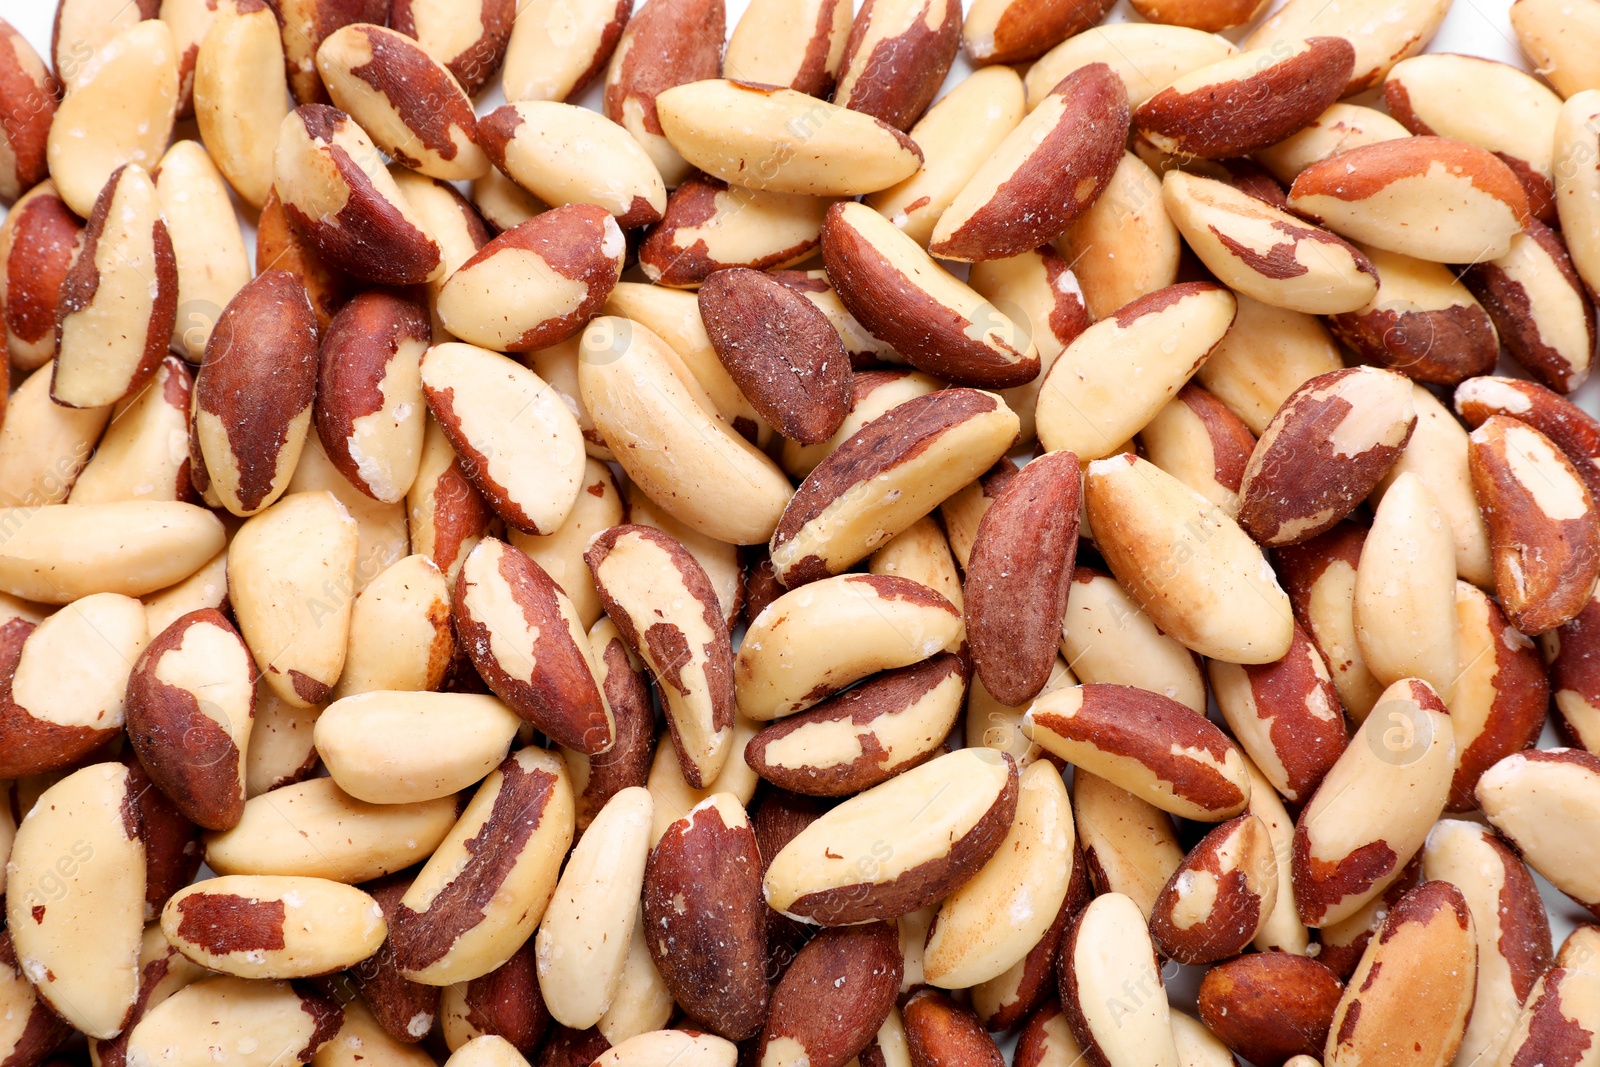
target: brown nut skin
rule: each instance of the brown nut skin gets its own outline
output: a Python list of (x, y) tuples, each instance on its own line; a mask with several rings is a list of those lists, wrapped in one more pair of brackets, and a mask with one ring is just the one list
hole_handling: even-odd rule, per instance
[(12, 618), (0, 627), (0, 774), (8, 778), (18, 778), (68, 769), (93, 761), (93, 752), (117, 737), (118, 729), (78, 725), (62, 725), (42, 720), (17, 704), (13, 695), (12, 686), (25, 643), (37, 626), (32, 622), (21, 618)]
[(552, 1019), (543, 999), (538, 980), (535, 941), (532, 937), (509, 959), (489, 973), (468, 982), (462, 997), (466, 1025), (475, 1033), (501, 1036), (526, 1056), (531, 1056), (552, 1025)]
[(911, 1062), (919, 1067), (1004, 1067), (1004, 1059), (995, 1043), (970, 1010), (959, 1005), (943, 992), (926, 987), (913, 994), (901, 1010)]
[(59, 99), (61, 87), (29, 42), (7, 21), (0, 22), (0, 96), (4, 108), (0, 112), (0, 149), (5, 161), (0, 166), (0, 201), (11, 203), (47, 177), (46, 141)]
[[(0, 989), (4, 989), (3, 1000), (8, 1012), (8, 1033), (14, 1026), (15, 1032), (9, 1045), (0, 1045), (0, 1051), (6, 1054), (5, 1062), (13, 1067), (38, 1067), (75, 1032), (72, 1027), (35, 994), (20, 965), (9, 930), (0, 930)], [(12, 1013), (21, 1014), (20, 1020)]]
[[(1279, 142), (1310, 123), (1340, 96), (1353, 68), (1355, 53), (1351, 43), (1340, 37), (1311, 37), (1300, 48), (1259, 50), (1225, 59), (1215, 66), (1237, 76), (1208, 83), (1206, 67), (1159, 91), (1136, 109), (1132, 116), (1135, 127), (1162, 149), (1216, 159), (1238, 157)], [(1244, 57), (1255, 56), (1253, 65)]]
[[(475, 97), (500, 70), (518, 7), (516, 0), (474, 0), (463, 6), (451, 0), (390, 0), (388, 26), (415, 39), (450, 71), (469, 97)], [(444, 44), (460, 45), (452, 26), (462, 6), (470, 17), (476, 17), (480, 34), (463, 46), (455, 47), (452, 54), (444, 54)]]
[[(726, 20), (725, 0), (696, 0), (692, 3), (666, 3), (653, 0), (640, 6), (622, 28), (606, 72), (602, 102), (603, 115), (626, 128), (644, 145), (670, 189), (688, 176), (688, 163), (667, 143), (656, 110), (656, 95), (677, 85), (720, 77)], [(597, 67), (610, 50), (604, 38), (595, 62)]]
[(1547, 387), (1534, 382), (1506, 377), (1487, 376), (1467, 380), (1457, 387), (1454, 399), (1455, 411), (1474, 429), (1493, 415), (1507, 415), (1528, 423), (1555, 443), (1569, 459), (1587, 485), (1592, 497), (1600, 500), (1600, 421)]
[(963, 25), (963, 46), (975, 67), (990, 64), (1014, 64), (1035, 59), (1063, 41), (1087, 30), (1101, 22), (1114, 6), (1115, 0), (1085, 0), (1075, 3), (1035, 3), (1028, 0), (1001, 0), (1000, 4), (973, 4)]
[(295, 276), (306, 290), (316, 317), (319, 335), (327, 329), (334, 315), (351, 297), (356, 285), (355, 281), (324, 259), (312, 244), (291, 225), (276, 191), (270, 191), (258, 218), (255, 268), (258, 275), (273, 270), (287, 271)]
[(707, 333), (720, 361), (763, 419), (785, 436), (806, 445), (827, 441), (839, 428), (850, 408), (852, 374), (848, 352), (825, 315), (807, 299), (759, 270), (737, 268), (713, 272), (698, 291), (698, 305)]
[(1220, 32), (1253, 20), (1268, 4), (1262, 0), (1136, 0), (1133, 7), (1147, 22), (1184, 27), (1211, 32)]
[(1550, 702), (1551, 683), (1534, 642), (1513, 628), (1496, 602), (1476, 587), (1458, 580), (1456, 601), (1459, 662), (1464, 665), (1450, 702), (1457, 735), (1458, 761), (1446, 810), (1460, 812), (1475, 810), (1474, 788), (1481, 775), (1503, 757), (1534, 745), (1543, 727)]
[(648, 946), (667, 987), (689, 1014), (729, 1040), (744, 1040), (758, 1033), (767, 1014), (769, 992), (766, 979), (766, 907), (761, 894), (761, 858), (750, 822), (732, 794), (716, 793), (670, 825), (649, 856), (644, 877), (643, 912)]
[(1600, 978), (1591, 968), (1574, 964), (1557, 966), (1548, 970), (1540, 977), (1511, 1033), (1500, 1062), (1516, 1067), (1527, 1065), (1586, 1064), (1593, 1061), (1595, 1041), (1600, 1032), (1593, 1015), (1596, 998), (1600, 993)]
[[(784, 789), (811, 796), (848, 796), (873, 786), (932, 757), (940, 748), (944, 736), (926, 738), (926, 749), (911, 758), (892, 762), (872, 730), (872, 723), (883, 716), (900, 713), (953, 678), (963, 689), (968, 671), (963, 658), (951, 653), (940, 653), (919, 664), (880, 673), (841, 694), (763, 728), (746, 746), (744, 757), (749, 766), (764, 779)], [(861, 750), (857, 759), (825, 768), (790, 766), (769, 758), (766, 750), (808, 726), (849, 721)]]
[[(1517, 362), (1544, 385), (1560, 393), (1570, 393), (1587, 378), (1594, 355), (1597, 331), (1595, 306), (1577, 273), (1560, 234), (1536, 219), (1528, 221), (1524, 236), (1514, 239), (1512, 252), (1502, 259), (1474, 264), (1460, 278), (1487, 311), (1504, 346)], [(1564, 289), (1579, 301), (1586, 346), (1565, 353), (1554, 347), (1558, 330), (1573, 324), (1557, 321), (1547, 300)], [(1519, 267), (1531, 270), (1536, 264), (1545, 267), (1536, 277), (1519, 277), (1511, 272)], [(1528, 285), (1536, 279), (1556, 291), (1548, 293)], [(1518, 255), (1518, 242), (1528, 242), (1525, 263)], [(1581, 351), (1586, 360), (1581, 366), (1574, 365), (1571, 357)]]
[(324, 39), (344, 26), (356, 23), (386, 24), (391, 0), (265, 0), (278, 19), (282, 33), (289, 86), (296, 104), (327, 104), (329, 97), (313, 58)]
[(991, 694), (1004, 705), (1024, 705), (1044, 688), (1054, 663), (1076, 556), (1081, 498), (1081, 475), (1076, 455), (1065, 450), (1047, 454), (1026, 465), (1006, 486), (981, 518), (966, 567), (962, 591), (967, 617), (967, 635), (975, 671)]
[[(231, 732), (240, 727), (231, 717), (242, 709), (248, 722), (254, 711), (253, 663), (238, 631), (219, 611), (207, 608), (184, 615), (151, 640), (130, 673), (126, 706), (129, 741), (157, 785), (176, 803), (185, 816), (206, 829), (227, 830), (238, 823), (246, 800), (242, 751)], [(190, 630), (196, 630), (201, 640), (236, 644), (241, 675), (226, 679), (247, 693), (243, 709), (217, 704), (213, 710), (202, 709), (201, 700), (211, 701), (212, 693), (188, 687), (179, 675), (184, 666), (185, 646)], [(200, 652), (208, 661), (197, 666), (219, 671), (227, 667), (211, 652)], [(171, 681), (163, 677), (162, 662), (170, 654), (178, 666)], [(194, 656), (207, 645), (198, 644), (186, 655)], [(201, 675), (196, 681), (213, 682), (216, 675)]]
[(51, 184), (41, 184), (29, 190), (12, 207), (0, 229), (0, 306), (3, 310), (4, 339), (12, 364), (19, 370), (33, 370), (55, 355), (57, 313), (63, 285), (80, 247), (84, 224), (65, 204)]
[[(933, 101), (959, 50), (962, 17), (959, 3), (948, 0), (867, 0), (855, 17), (847, 43), (834, 99), (839, 105), (866, 114), (901, 130), (908, 130)], [(885, 35), (881, 24), (889, 20), (906, 28), (897, 34)]]
[[(663, 218), (640, 241), (637, 254), (641, 269), (655, 284), (687, 288), (703, 283), (713, 272), (736, 267), (764, 270), (781, 268), (806, 259), (820, 243), (820, 219), (829, 202), (819, 197), (762, 192), (730, 185), (720, 179), (697, 172), (677, 187), (669, 197)], [(769, 227), (759, 246), (736, 240), (746, 233), (744, 220), (734, 221), (745, 210), (764, 216), (777, 210), (786, 228)], [(739, 262), (717, 258), (733, 247), (744, 254)], [(789, 235), (785, 244), (779, 233)], [(679, 242), (692, 239), (686, 247)]]
[(233, 514), (252, 515), (268, 506), (286, 490), (307, 433), (316, 385), (318, 351), (314, 313), (304, 288), (291, 273), (270, 270), (247, 283), (221, 313), (210, 337), (193, 391), (194, 435), (212, 488)]
[(1592, 752), (1600, 751), (1600, 642), (1600, 598), (1592, 597), (1573, 620), (1541, 637), (1542, 652), (1549, 669), (1549, 686), (1553, 696), (1552, 714), (1557, 732), (1567, 746), (1587, 749)]
[[(418, 1042), (427, 1036), (439, 1014), (440, 987), (411, 982), (400, 975), (391, 950), (386, 944), (369, 958), (344, 972), (386, 1033), (397, 1041), (410, 1044)], [(402, 873), (364, 884), (360, 887), (375, 900), (383, 911), (386, 922), (390, 920), (400, 900), (413, 881), (410, 873)]]
[(139, 835), (145, 845), (146, 861), (145, 914), (149, 921), (159, 916), (169, 897), (192, 882), (202, 862), (203, 851), (199, 838), (200, 830), (156, 784), (129, 745), (120, 761), (128, 768), (130, 789), (138, 815)]
[(535, 1067), (589, 1067), (595, 1059), (612, 1047), (606, 1038), (595, 1028), (581, 1031), (572, 1030), (558, 1024), (540, 1053)]
[(812, 1067), (842, 1067), (870, 1043), (895, 1003), (904, 969), (898, 929), (891, 923), (878, 922), (865, 925), (827, 929), (803, 946), (772, 992), (771, 1005), (756, 1054), (761, 1057), (803, 1056)]
[[(1155, 903), (1150, 921), (1152, 940), (1164, 955), (1185, 964), (1206, 964), (1238, 955), (1257, 936), (1275, 901), (1278, 879), (1272, 844), (1264, 821), (1247, 813), (1217, 826), (1195, 846), (1166, 884)], [(1206, 900), (1206, 886), (1211, 887), (1212, 897)]]
[(1283, 403), (1255, 447), (1241, 479), (1238, 522), (1263, 545), (1279, 546), (1307, 540), (1331, 528), (1365, 500), (1394, 465), (1411, 437), (1417, 418), (1408, 381), (1396, 374), (1368, 367), (1352, 367), (1317, 376), (1300, 385)]
[(596, 641), (594, 651), (600, 663), (603, 690), (615, 724), (616, 739), (606, 752), (586, 757), (587, 777), (573, 768), (578, 829), (586, 828), (610, 797), (625, 788), (646, 785), (655, 749), (655, 718), (650, 685), (641, 665), (615, 630), (609, 630), (603, 648)]
[(1200, 985), (1197, 1004), (1202, 1022), (1236, 1053), (1261, 1067), (1277, 1067), (1295, 1055), (1319, 1056), (1322, 1051), (1334, 1013), (1343, 992), (1343, 984), (1329, 968), (1311, 958), (1287, 953), (1261, 952), (1220, 963), (1207, 971)]
[(1536, 635), (1555, 628), (1575, 617), (1587, 602), (1600, 571), (1600, 528), (1596, 524), (1594, 500), (1575, 468), (1551, 440), (1526, 423), (1498, 414), (1485, 422), (1469, 436), (1469, 463), (1474, 490), (1488, 526), (1497, 594), (1508, 618), (1523, 633)]
[(358, 295), (332, 319), (321, 346), (314, 418), (318, 436), (330, 460), (353, 486), (372, 499), (399, 498), (392, 492), (410, 487), (386, 487), (384, 497), (368, 482), (358, 458), (352, 453), (357, 421), (382, 410), (386, 403), (383, 387), (403, 344), (430, 343), (432, 330), (426, 306), (398, 294), (375, 289)]

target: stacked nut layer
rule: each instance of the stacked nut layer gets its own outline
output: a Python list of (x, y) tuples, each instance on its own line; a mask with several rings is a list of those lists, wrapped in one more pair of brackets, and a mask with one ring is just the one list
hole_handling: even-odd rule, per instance
[[(1582, 922), (1557, 950), (1535, 874), (1600, 919), (1600, 424), (1566, 397), (1591, 375), (1600, 271), (1600, 0), (1515, 0), (1511, 23), (1539, 76), (1470, 55), (1423, 54), (1448, 0), (1292, 0), (1264, 20), (1259, 0), (1134, 0), (1143, 22), (1101, 26), (1107, 1), (752, 0), (727, 39), (721, 0), (61, 0), (47, 61), (0, 20), (0, 310), (12, 390), (0, 426), (0, 882), (0, 1067), (434, 1067), (994, 1067), (1009, 1033), (1015, 1067), (1600, 1066), (1600, 927)], [(1176, 965), (1199, 966), (1198, 1018), (1168, 1004)], [(976, 72), (939, 94), (963, 48)], [(233, 208), (256, 216), (254, 264)], [(1534, 748), (1548, 718), (1569, 748)], [(600, 83), (600, 113), (570, 102)]]

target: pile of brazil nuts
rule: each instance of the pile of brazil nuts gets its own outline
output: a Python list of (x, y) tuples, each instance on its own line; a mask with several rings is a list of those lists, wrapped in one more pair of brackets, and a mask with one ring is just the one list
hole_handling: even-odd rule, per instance
[(1600, 276), (1600, 0), (1514, 0), (1509, 16), (1528, 68), (1428, 49), (1450, 0), (1136, 0), (1135, 22), (1102, 0), (750, 0), (727, 37), (724, 0), (427, 0), (58, 0), (47, 58), (0, 20), (0, 320), (11, 388), (0, 390), (0, 1067), (1600, 1067), (1600, 423), (1570, 398), (1592, 373)]

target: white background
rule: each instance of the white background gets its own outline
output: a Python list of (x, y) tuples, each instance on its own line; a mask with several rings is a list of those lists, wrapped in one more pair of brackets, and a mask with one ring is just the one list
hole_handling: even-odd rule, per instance
[[(1456, 0), (1427, 51), (1464, 53), (1510, 63), (1527, 71), (1534, 67), (1520, 49), (1507, 18), (1512, 0)], [(49, 0), (0, 0), (0, 15), (16, 26), (48, 62), (54, 4)], [(1586, 913), (1540, 879), (1557, 945), (1575, 923), (1586, 919)], [(1174, 1004), (1192, 1010), (1194, 990), (1201, 968), (1184, 968), (1183, 973), (1168, 986)], [(1600, 414), (1600, 377), (1587, 383), (1572, 398), (1592, 414)], [(504, 102), (497, 84), (475, 101), (480, 116)], [(1127, 0), (1120, 0), (1106, 22), (1138, 21)], [(946, 81), (945, 90), (962, 80), (972, 69), (960, 56)], [(727, 26), (731, 30), (749, 0), (727, 0)], [(254, 222), (249, 212), (241, 210), (240, 219), (253, 253)], [(192, 119), (179, 124), (174, 137), (199, 139)], [(598, 110), (599, 90), (594, 86), (580, 102)], [(1379, 92), (1355, 98), (1354, 102), (1381, 107)], [(1538, 747), (1551, 748), (1559, 743), (1548, 727)], [(1525, 376), (1508, 360), (1503, 360), (1500, 372)], [(1240, 42), (1254, 23), (1225, 35)], [(1600, 834), (1600, 812), (1595, 831)], [(1273, 10), (1282, 4), (1274, 0)], [(636, 0), (636, 8), (646, 0)]]

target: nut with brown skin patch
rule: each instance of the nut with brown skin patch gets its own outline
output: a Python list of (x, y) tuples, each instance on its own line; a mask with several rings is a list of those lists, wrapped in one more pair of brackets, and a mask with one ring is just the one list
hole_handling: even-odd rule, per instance
[(456, 581), (453, 594), (455, 628), (481, 677), (511, 708), (559, 744), (592, 755), (606, 751), (616, 739), (616, 725), (597, 676), (599, 672), (586, 634), (572, 603), (544, 570), (525, 554), (495, 537), (482, 539), (467, 558)]
[(1593, 1021), (1596, 1007), (1600, 1005), (1600, 973), (1577, 966), (1557, 966), (1542, 974), (1512, 1028), (1501, 1053), (1500, 1062), (1513, 1065), (1567, 1063), (1580, 1067), (1588, 1067), (1596, 1060), (1598, 1032)]
[(1134, 7), (1142, 17), (1153, 23), (1178, 26), (1219, 33), (1252, 20), (1268, 5), (1260, 0), (1141, 0)]
[(904, 968), (897, 931), (893, 925), (878, 922), (826, 930), (803, 946), (773, 991), (770, 1010), (761, 1036), (758, 1054), (764, 1064), (795, 1063), (801, 1058), (815, 1067), (843, 1067), (870, 1043), (894, 1007)]
[(1038, 58), (1059, 44), (1092, 28), (1104, 18), (1114, 4), (1105, 0), (1097, 0), (1076, 4), (1034, 4), (1012, 0), (981, 0), (969, 7), (962, 26), (962, 45), (973, 65), (1018, 63)]
[(286, 116), (279, 131), (275, 155), (273, 187), (288, 219), (330, 264), (351, 275), (380, 285), (412, 285), (434, 280), (444, 271), (440, 250), (387, 171), (377, 163), (381, 157), (369, 137), (349, 115), (325, 104), (303, 105)]
[(1478, 959), (1472, 915), (1459, 889), (1447, 882), (1427, 881), (1410, 891), (1392, 908), (1349, 981), (1335, 1011), (1324, 1052), (1327, 1067), (1347, 1067), (1380, 1061), (1402, 1067), (1443, 1067), (1454, 1060), (1471, 1012)]
[(1043, 1003), (1027, 1019), (1018, 1036), (1014, 1057), (1015, 1067), (1052, 1067), (1059, 1063), (1070, 1064), (1082, 1061), (1083, 1053), (1071, 1031), (1058, 1000), (1053, 997)]
[(725, 39), (725, 0), (695, 0), (689, 3), (668, 3), (650, 0), (628, 19), (605, 72), (603, 116), (627, 130), (646, 150), (668, 188), (676, 187), (689, 175), (691, 167), (665, 133), (657, 111), (657, 95), (676, 86), (720, 77), (722, 70), (722, 46)]
[(1279, 882), (1273, 843), (1263, 820), (1247, 813), (1218, 826), (1195, 846), (1158, 896), (1151, 917), (1151, 935), (1163, 954), (1182, 963), (1209, 963), (1238, 954), (1257, 937), (1274, 908)]
[(635, 6), (632, 0), (583, 0), (575, 5), (562, 0), (531, 0), (518, 6), (506, 50), (501, 82), (507, 101), (542, 100), (568, 101), (582, 94), (605, 69)]
[(848, 411), (851, 392), (851, 372), (848, 353), (824, 314), (802, 296), (759, 271), (740, 268), (713, 273), (699, 291), (699, 308), (712, 344), (730, 375), (756, 406), (758, 413), (780, 433), (807, 446), (825, 441), (838, 430)]
[(30, 43), (8, 22), (0, 21), (0, 39), (6, 46), (0, 50), (0, 94), (9, 103), (0, 121), (0, 153), (6, 157), (0, 169), (0, 200), (11, 203), (48, 177), (46, 142), (58, 104), (59, 84)]
[(244, 757), (254, 714), (254, 666), (243, 640), (224, 616), (210, 608), (184, 615), (152, 639), (133, 669), (128, 682), (127, 710), (129, 739), (152, 778), (191, 820), (209, 829), (225, 830), (239, 822), (245, 801)]
[(1060, 650), (1064, 661), (1081, 681), (1132, 685), (1158, 692), (1202, 714), (1206, 706), (1206, 684), (1198, 657), (1156, 625), (1135, 600), (1115, 579), (1100, 569), (1079, 566), (1075, 569), (1063, 620)]
[(1308, 957), (1286, 953), (1263, 952), (1220, 963), (1206, 972), (1199, 989), (1198, 1004), (1201, 1020), (1235, 1052), (1256, 1064), (1279, 1065), (1297, 1055), (1320, 1055), (1344, 986), (1327, 967)]
[(1139, 440), (1151, 462), (1237, 518), (1238, 494), (1246, 467), (1257, 439), (1243, 421), (1207, 390), (1191, 381), (1140, 431)]
[(422, 453), (417, 476), (407, 496), (408, 530), (413, 551), (430, 559), (451, 584), (474, 545), (488, 532), (497, 520), (496, 514), (474, 485), (461, 458), (457, 455), (437, 419), (430, 417), (425, 432)]
[[(1002, 1067), (1005, 1061), (994, 1041), (969, 1009), (958, 1004), (942, 991), (923, 989), (913, 994), (903, 1008), (905, 1050), (911, 1058), (908, 1062), (935, 1067)], [(876, 1063), (890, 1063), (881, 1054)]]
[(281, 498), (297, 465), (311, 423), (317, 375), (317, 339), (314, 313), (304, 287), (287, 271), (268, 271), (249, 282), (225, 308), (212, 332), (196, 381), (193, 398), (194, 439), (209, 477), (209, 486), (232, 514), (251, 517)]
[(743, 1040), (759, 1032), (767, 1012), (768, 992), (765, 972), (766, 920), (761, 895), (761, 859), (746, 812), (733, 795), (717, 792), (670, 825), (650, 855), (644, 874), (643, 909), (647, 944), (667, 987), (689, 1015), (730, 1039)]
[(873, 117), (902, 131), (911, 127), (935, 97), (959, 50), (962, 15), (959, 4), (951, 0), (867, 0), (852, 23), (834, 96), (836, 104)]
[(830, 96), (844, 59), (846, 45), (853, 20), (853, 6), (843, 0), (809, 0), (797, 9), (772, 0), (758, 0), (748, 5), (733, 29), (724, 56), (725, 70), (741, 80), (790, 88), (825, 100)]
[(1017, 255), (1060, 237), (1106, 189), (1122, 158), (1127, 126), (1127, 94), (1120, 78), (1109, 66), (1097, 63), (1078, 69), (1059, 83), (984, 161), (941, 215), (931, 234), (930, 252), (944, 258), (973, 261), (999, 259)]
[(742, 267), (757, 270), (786, 267), (808, 258), (820, 242), (822, 221), (831, 201), (823, 198), (731, 186), (719, 179), (695, 174), (682, 183), (667, 201), (665, 216), (638, 246), (639, 265), (646, 277), (661, 285), (693, 288), (717, 271)]
[(1361, 244), (1434, 262), (1469, 263), (1502, 257), (1530, 217), (1527, 194), (1514, 172), (1496, 156), (1474, 145), (1442, 137), (1410, 137), (1359, 146), (1305, 168), (1295, 179), (1288, 196), (1291, 211)]
[(1124, 1063), (1177, 1064), (1168, 1000), (1143, 916), (1130, 898), (1115, 892), (1097, 897), (1080, 913), (1069, 928), (1058, 964), (1062, 1011), (1087, 1063), (1095, 1067), (1112, 1067)]
[[(440, 1013), (440, 988), (410, 982), (399, 975), (391, 952), (382, 946), (377, 952), (345, 973), (384, 1031), (396, 1041), (414, 1044), (426, 1037)], [(387, 922), (413, 879), (408, 875), (399, 875), (364, 884), (361, 888), (377, 902)]]
[(326, 104), (330, 102), (326, 88), (316, 68), (315, 58), (320, 45), (340, 28), (356, 23), (383, 25), (387, 20), (389, 4), (386, 0), (264, 0), (280, 22), (288, 85), (296, 104)]
[(1417, 421), (1410, 382), (1396, 373), (1368, 367), (1356, 367), (1322, 374), (1306, 382), (1285, 400), (1253, 450), (1240, 482), (1239, 522), (1260, 544), (1276, 547), (1301, 542), (1323, 533), (1353, 511), (1374, 490), (1405, 449)]
[(1596, 635), (1600, 635), (1600, 604), (1591, 594), (1591, 599), (1573, 620), (1539, 638), (1543, 656), (1549, 668), (1549, 685), (1554, 695), (1553, 724), (1564, 744), (1595, 751), (1600, 748), (1600, 679), (1595, 669), (1600, 663), (1595, 646)]
[(1593, 499), (1576, 469), (1550, 439), (1529, 425), (1507, 416), (1495, 415), (1483, 423), (1471, 435), (1470, 459), (1474, 488), (1489, 529), (1497, 592), (1508, 618), (1524, 633), (1535, 635), (1562, 625), (1583, 609), (1600, 569), (1600, 531), (1595, 528)]
[(1485, 376), (1464, 381), (1456, 390), (1454, 404), (1456, 410), (1469, 426), (1476, 428), (1495, 415), (1508, 416), (1529, 424), (1556, 444), (1582, 477), (1592, 496), (1600, 494), (1600, 423), (1576, 405), (1537, 383), (1506, 377)]
[(1503, 343), (1520, 364), (1549, 389), (1568, 394), (1588, 379), (1595, 348), (1596, 330), (1595, 310), (1560, 235), (1537, 220), (1529, 222), (1525, 232), (1514, 237), (1509, 253), (1499, 259), (1476, 264), (1463, 273), (1462, 280), (1487, 310)]
[(439, 1028), (447, 1046), (459, 1048), (481, 1035), (492, 1035), (501, 1039), (522, 1055), (532, 1055), (553, 1025), (538, 978), (535, 941), (531, 938), (506, 961), (480, 977), (444, 988), (439, 1001)]
[(1459, 752), (1459, 764), (1452, 783), (1449, 811), (1471, 811), (1475, 806), (1472, 795), (1479, 776), (1502, 757), (1534, 745), (1545, 721), (1552, 689), (1535, 644), (1513, 627), (1494, 600), (1473, 585), (1458, 581), (1455, 601), (1459, 660), (1463, 667), (1450, 702)]
[(1271, 48), (1321, 33), (1346, 38), (1356, 49), (1349, 81), (1337, 95), (1348, 96), (1378, 85), (1396, 62), (1425, 50), (1450, 8), (1445, 0), (1406, 0), (1398, 4), (1385, 0), (1356, 0), (1333, 11), (1310, 0), (1292, 0), (1257, 27), (1243, 43), (1249, 49)]
[[(993, 855), (1006, 835), (1017, 806), (1018, 775), (1011, 757), (988, 749), (964, 749), (939, 757), (861, 793), (823, 814), (786, 844), (771, 861), (764, 876), (763, 891), (770, 908), (801, 921), (833, 926), (900, 917), (944, 898)], [(942, 798), (935, 806), (927, 802), (936, 793)]]
[(1507, 756), (1483, 774), (1474, 793), (1488, 820), (1534, 870), (1593, 913), (1600, 905), (1600, 888), (1594, 876), (1592, 837), (1583, 829), (1587, 800), (1600, 784), (1600, 759), (1583, 750), (1559, 748), (1547, 750), (1529, 750)]
[(390, 0), (388, 22), (392, 28), (416, 40), (425, 52), (448, 69), (468, 97), (475, 97), (500, 70), (519, 11), (515, 0), (473, 0), (464, 7), (453, 0)]
[(258, 1041), (284, 1052), (292, 1062), (310, 1062), (317, 1051), (332, 1041), (341, 1028), (343, 1014), (338, 1002), (286, 981), (251, 980), (230, 976), (219, 976), (192, 983), (149, 1011), (130, 1032), (126, 1047), (126, 1063), (135, 1064), (164, 1060), (178, 1067), (201, 1067), (210, 1060), (209, 1046), (193, 1041), (195, 1033), (204, 1033), (232, 1048), (242, 1041)]
[(1383, 688), (1366, 665), (1356, 634), (1352, 604), (1357, 570), (1367, 530), (1347, 519), (1323, 534), (1295, 546), (1288, 546), (1273, 551), (1274, 563), (1289, 594), (1296, 618), (1324, 657), (1342, 706), (1356, 723), (1366, 718)]
[[(928, 375), (906, 368), (858, 370), (853, 371), (849, 411), (835, 434), (818, 446), (805, 446), (785, 440), (781, 457), (782, 468), (793, 478), (803, 480), (829, 455), (840, 448), (863, 427), (906, 401), (938, 390), (943, 384)], [(843, 314), (842, 308), (835, 299), (834, 306)]]
[(0, 312), (3, 316), (4, 337), (11, 363), (20, 371), (31, 371), (54, 356), (56, 343), (55, 329), (62, 286), (82, 242), (83, 224), (63, 202), (48, 179), (32, 188), (13, 204), (0, 226), (0, 271), (4, 271), (0, 297)]
[(313, 245), (290, 224), (280, 200), (269, 188), (257, 224), (256, 274), (278, 269), (293, 274), (306, 290), (315, 314), (319, 335), (326, 330), (334, 314), (351, 298), (357, 282), (322, 258)]
[(168, 940), (189, 958), (213, 970), (250, 979), (296, 978), (328, 973), (354, 965), (370, 956), (383, 942), (388, 927), (378, 902), (359, 889), (321, 878), (234, 875), (205, 880), (173, 895), (161, 913), (161, 927)]
[(451, 73), (406, 34), (379, 26), (356, 22), (330, 33), (316, 49), (316, 65), (334, 105), (349, 112), (385, 154), (411, 169), (445, 180), (469, 180), (484, 175), (490, 163), (478, 141), (477, 123), (470, 100)]

